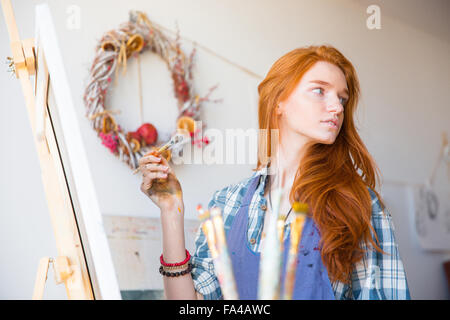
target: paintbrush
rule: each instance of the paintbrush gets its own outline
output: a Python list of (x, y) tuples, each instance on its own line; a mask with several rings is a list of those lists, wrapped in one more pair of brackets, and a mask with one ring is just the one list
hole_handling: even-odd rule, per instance
[(218, 251), (217, 264), (216, 266), (218, 279), (221, 287), (223, 296), (225, 300), (239, 300), (233, 271), (232, 264), (228, 251), (221, 209), (217, 207), (215, 207), (210, 210), (211, 217), (214, 227)]
[(284, 214), (279, 214), (279, 216), (277, 220), (277, 230), (281, 248), (281, 251), (283, 251), (283, 243), (284, 231), (284, 227), (286, 219), (286, 215)]
[[(154, 155), (157, 156), (164, 152), (164, 151), (169, 150), (176, 146), (187, 142), (188, 138), (184, 134), (177, 132), (177, 133), (173, 135), (169, 141), (162, 146), (155, 150), (151, 151), (145, 155), (144, 156), (150, 155)], [(138, 168), (132, 173), (135, 174), (140, 171), (141, 167), (142, 166), (138, 166)]]
[[(212, 214), (207, 210), (203, 210), (202, 206), (198, 204), (197, 209), (199, 213), (198, 217), (202, 223), (201, 228), (207, 240), (208, 246), (210, 250), (213, 261), (216, 276), (217, 276), (222, 292), (224, 299), (238, 299), (238, 297), (233, 275), (232, 270), (231, 262), (228, 260), (228, 267), (226, 264), (226, 257), (224, 260), (222, 257), (223, 250), (218, 249), (220, 246), (218, 242), (224, 240), (224, 232), (222, 235), (220, 230), (218, 235), (217, 235), (213, 221), (210, 219)], [(222, 225), (222, 231), (223, 229), (223, 223)]]
[(261, 253), (259, 278), (258, 285), (258, 299), (263, 300), (270, 300), (279, 298), (281, 270), (281, 254), (280, 237), (277, 226), (278, 224), (279, 209), (283, 193), (284, 179), (283, 176), (280, 182), (279, 180), (279, 186), (275, 191), (275, 196), (272, 215), (270, 218), (267, 228), (266, 236), (264, 240), (264, 247)]
[(291, 300), (293, 292), (297, 266), (298, 247), (301, 240), (302, 232), (308, 209), (308, 205), (304, 203), (294, 202), (292, 208), (296, 215), (294, 220), (291, 225), (290, 242), (290, 247), (288, 253), (286, 273), (284, 284), (284, 292), (283, 299), (287, 300)]
[(210, 250), (212, 259), (216, 259), (218, 256), (218, 251), (216, 243), (216, 239), (214, 227), (212, 222), (210, 219), (210, 214), (208, 210), (203, 210), (202, 206), (198, 204), (197, 209), (199, 213), (198, 217), (201, 222), (201, 227), (205, 236), (207, 240), (208, 246)]
[[(284, 228), (287, 215), (280, 213), (278, 218), (277, 221), (277, 233), (278, 231), (280, 253), (281, 253), (279, 262), (280, 264), (279, 268), (282, 270), (283, 264), (283, 258), (282, 260), (284, 249)], [(276, 299), (279, 299), (280, 296), (281, 286), (278, 286)], [(279, 284), (283, 283), (282, 282), (282, 275), (280, 271), (280, 273)]]

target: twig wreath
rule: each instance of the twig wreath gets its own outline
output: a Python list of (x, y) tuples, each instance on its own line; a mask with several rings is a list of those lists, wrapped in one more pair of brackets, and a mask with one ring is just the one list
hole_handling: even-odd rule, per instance
[[(178, 107), (178, 115), (176, 121), (176, 128), (187, 130), (191, 137), (191, 143), (199, 147), (209, 143), (209, 139), (205, 137), (199, 137), (202, 128), (195, 128), (195, 121), (200, 119), (200, 108), (203, 102), (217, 102), (221, 100), (210, 100), (209, 96), (218, 86), (211, 87), (205, 97), (201, 97), (194, 92), (192, 70), (195, 47), (187, 59), (180, 47), (179, 29), (174, 40), (166, 36), (144, 13), (137, 11), (129, 11), (129, 21), (121, 24), (118, 29), (114, 29), (104, 34), (96, 48), (96, 54), (90, 70), (88, 83), (84, 95), (84, 102), (87, 110), (86, 116), (91, 122), (93, 129), (96, 130), (104, 145), (117, 157), (132, 169), (137, 169), (139, 158), (156, 148), (158, 133), (155, 127), (149, 123), (144, 123), (135, 131), (126, 132), (118, 123), (113, 115), (118, 112), (106, 109), (105, 102), (107, 92), (110, 87), (113, 75), (116, 83), (118, 76), (119, 67), (123, 65), (123, 75), (126, 71), (127, 61), (131, 56), (136, 57), (140, 65), (139, 54), (149, 51), (157, 54), (165, 61), (173, 79), (174, 91)], [(139, 72), (140, 107), (141, 123), (142, 121), (142, 97), (140, 76)], [(170, 150), (162, 155), (168, 160), (172, 159)]]

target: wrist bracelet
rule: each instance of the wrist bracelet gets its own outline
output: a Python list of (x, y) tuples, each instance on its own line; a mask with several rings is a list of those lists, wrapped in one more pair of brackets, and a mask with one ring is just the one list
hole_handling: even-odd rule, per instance
[(180, 266), (173, 266), (167, 267), (169, 266), (164, 266), (162, 265), (164, 271), (182, 270), (186, 269), (188, 266), (189, 262), (186, 263)]
[(164, 262), (163, 255), (162, 253), (160, 257), (160, 262), (162, 266), (167, 267), (173, 267), (185, 265), (187, 263), (188, 263), (191, 257), (189, 252), (186, 248), (186, 259), (181, 262), (177, 263), (168, 263)]
[(163, 266), (160, 266), (159, 271), (161, 275), (169, 277), (176, 277), (184, 275), (191, 272), (192, 270), (192, 264), (190, 263), (188, 263), (188, 268), (185, 270), (177, 272), (172, 272), (164, 271)]

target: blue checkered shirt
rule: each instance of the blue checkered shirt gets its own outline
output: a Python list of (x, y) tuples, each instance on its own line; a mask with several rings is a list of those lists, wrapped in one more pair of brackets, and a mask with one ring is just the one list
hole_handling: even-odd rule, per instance
[[(378, 237), (380, 248), (389, 255), (382, 254), (374, 250), (367, 250), (364, 256), (362, 260), (355, 264), (352, 275), (351, 285), (345, 284), (339, 281), (331, 282), (336, 300), (374, 300), (397, 299), (410, 299), (410, 295), (405, 272), (399, 253), (398, 246), (395, 239), (392, 218), (387, 209), (382, 210), (378, 199), (373, 191), (368, 187), (372, 200), (372, 225)], [(247, 190), (250, 186), (250, 182), (258, 175), (260, 176), (259, 184), (249, 206), (248, 219), (248, 246), (255, 252), (260, 252), (260, 243), (263, 226), (263, 220), (265, 212), (261, 207), (267, 204), (264, 196), (265, 184), (267, 180), (267, 167), (255, 172), (252, 176), (236, 184), (231, 185), (215, 192), (207, 208), (217, 207), (221, 208), (224, 220), (224, 227), (226, 231), (230, 229), (233, 219), (240, 207)], [(204, 299), (223, 299), (219, 283), (214, 271), (214, 267), (206, 239), (200, 227), (195, 240), (195, 251), (191, 259), (193, 265), (192, 274), (195, 290), (203, 295)], [(287, 224), (284, 234), (285, 238), (289, 236), (291, 224)], [(362, 241), (361, 248), (367, 249), (367, 245)]]

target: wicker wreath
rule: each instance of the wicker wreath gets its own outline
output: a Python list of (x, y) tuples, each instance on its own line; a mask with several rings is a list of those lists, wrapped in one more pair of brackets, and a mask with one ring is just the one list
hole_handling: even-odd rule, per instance
[[(217, 102), (221, 100), (210, 100), (209, 96), (217, 86), (212, 87), (204, 97), (200, 97), (194, 91), (192, 70), (195, 47), (187, 59), (180, 47), (180, 39), (178, 30), (175, 40), (168, 37), (155, 24), (150, 21), (144, 13), (137, 11), (130, 11), (128, 22), (122, 23), (119, 27), (104, 34), (96, 48), (96, 54), (90, 70), (88, 83), (84, 95), (84, 102), (87, 110), (86, 116), (91, 122), (93, 129), (96, 130), (102, 142), (111, 152), (132, 169), (138, 168), (138, 159), (156, 147), (158, 136), (156, 128), (151, 123), (144, 123), (135, 131), (124, 131), (114, 117), (115, 111), (106, 109), (105, 100), (113, 78), (117, 81), (119, 68), (123, 65), (123, 73), (126, 72), (127, 59), (132, 56), (138, 59), (140, 54), (149, 50), (159, 55), (166, 63), (173, 79), (174, 91), (178, 106), (178, 115), (176, 121), (176, 130), (183, 129), (189, 131), (191, 138), (191, 143), (199, 147), (209, 143), (208, 137), (199, 137), (199, 134), (205, 126), (202, 121), (202, 128), (196, 128), (196, 121), (200, 120), (200, 108), (203, 102)], [(164, 156), (169, 160), (172, 158), (169, 150)]]

